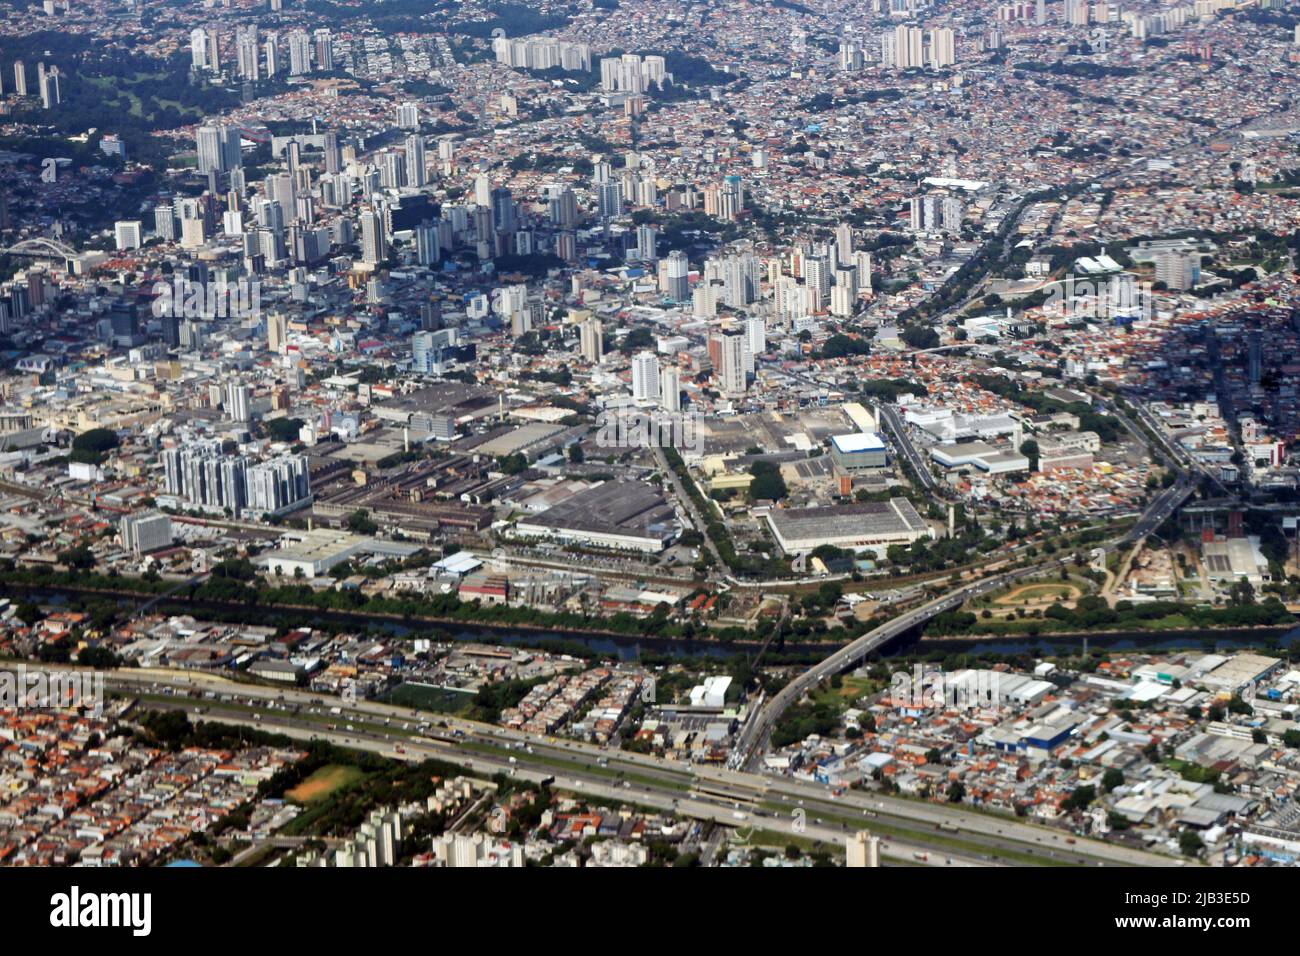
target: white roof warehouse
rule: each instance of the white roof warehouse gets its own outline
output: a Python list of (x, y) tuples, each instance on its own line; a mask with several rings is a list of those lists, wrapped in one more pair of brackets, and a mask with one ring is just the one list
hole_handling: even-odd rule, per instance
[(772, 532), (785, 553), (791, 554), (809, 551), (826, 544), (857, 551), (871, 550), (882, 558), (889, 546), (897, 544), (906, 545), (920, 539), (935, 537), (932, 528), (916, 511), (911, 502), (904, 498), (894, 498), (886, 502), (872, 502), (841, 506), (798, 509), (772, 509), (767, 516)]

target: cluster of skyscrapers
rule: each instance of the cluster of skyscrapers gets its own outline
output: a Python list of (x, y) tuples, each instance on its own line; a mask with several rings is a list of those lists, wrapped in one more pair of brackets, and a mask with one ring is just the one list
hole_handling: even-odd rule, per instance
[(514, 68), (541, 70), (558, 68), (568, 72), (589, 72), (591, 68), (591, 52), (589, 44), (564, 41), (548, 37), (531, 37), (519, 38), (495, 37), (492, 46), (498, 63)]
[(665, 57), (656, 55), (642, 56), (632, 53), (616, 57), (604, 58), (600, 59), (601, 89), (610, 92), (619, 92), (637, 94), (662, 85), (667, 75)]
[[(281, 37), (275, 30), (260, 36), (257, 25), (249, 24), (237, 28), (234, 41), (236, 75), (242, 79), (252, 81), (273, 77), (284, 72), (285, 60), (281, 53)], [(285, 35), (284, 43), (287, 54), (288, 75), (295, 76), (316, 72), (328, 72), (334, 69), (332, 35), (328, 29), (322, 28), (309, 33), (301, 29), (292, 30)], [(195, 28), (190, 34), (191, 68), (196, 71), (220, 74), (223, 70), (220, 33), (215, 26)]]
[(912, 197), (909, 204), (909, 220), (911, 229), (916, 232), (934, 233), (943, 232), (956, 232), (960, 230), (964, 212), (964, 205), (958, 198), (935, 193), (922, 196)]
[(280, 514), (305, 504), (311, 496), (308, 459), (301, 455), (288, 455), (253, 464), (247, 456), (225, 453), (219, 442), (207, 441), (166, 449), (162, 453), (165, 493), (180, 502), (213, 511), (227, 511), (235, 517), (247, 512), (258, 514)]
[(935, 28), (926, 33), (921, 27), (900, 25), (893, 30), (884, 32), (881, 37), (881, 61), (883, 65), (899, 69), (908, 69), (930, 67), (934, 69), (941, 69), (955, 64), (955, 32), (950, 28)]
[[(37, 64), (37, 90), (44, 109), (52, 109), (62, 102), (60, 85), (61, 73), (57, 65), (48, 66), (42, 61)], [(23, 60), (15, 60), (14, 65), (14, 91), (19, 96), (28, 96), (28, 90), (26, 68)], [(0, 94), (4, 91), (0, 82)]]

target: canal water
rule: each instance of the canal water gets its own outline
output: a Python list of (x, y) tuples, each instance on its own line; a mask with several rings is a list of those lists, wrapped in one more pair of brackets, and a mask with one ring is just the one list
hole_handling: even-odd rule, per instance
[[(305, 611), (267, 607), (219, 607), (201, 601), (186, 610), (198, 620), (232, 620), (222, 611), (236, 611), (235, 620), (249, 614), (261, 626), (313, 626), (336, 630), (353, 630), (404, 637), (536, 647), (554, 651), (625, 660), (668, 658), (728, 658), (737, 655), (753, 656), (760, 649), (758, 644), (655, 637), (651, 635), (604, 635), (577, 631), (409, 622), (342, 611)], [(1022, 654), (1056, 655), (1077, 652), (1086, 639), (1088, 648), (1150, 652), (1184, 650), (1218, 652), (1258, 648), (1289, 648), (1300, 641), (1300, 626), (1289, 629), (1229, 629), (998, 637), (924, 638), (913, 633), (891, 643), (882, 651), (885, 657), (921, 655), (933, 652), (1007, 655)], [(831, 642), (790, 642), (769, 648), (764, 663), (812, 663), (829, 655), (839, 645)], [(57, 589), (25, 592), (22, 599), (48, 604), (75, 603), (77, 598), (93, 596)], [(176, 613), (176, 607), (159, 608), (161, 613)]]

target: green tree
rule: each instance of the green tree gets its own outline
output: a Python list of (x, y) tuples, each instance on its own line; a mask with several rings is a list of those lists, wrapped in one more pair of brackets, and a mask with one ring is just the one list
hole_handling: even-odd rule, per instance
[(347, 525), (352, 533), (369, 535), (376, 533), (379, 529), (378, 525), (370, 516), (369, 512), (363, 509), (359, 509), (348, 516)]
[(516, 453), (498, 458), (498, 466), (502, 473), (506, 475), (515, 475), (525, 470), (528, 466), (528, 462), (524, 455)]
[(119, 446), (119, 440), (117, 434), (114, 430), (106, 428), (95, 428), (77, 435), (71, 443), (74, 450), (98, 453), (105, 453)]
[(781, 500), (788, 496), (788, 489), (780, 473), (779, 467), (770, 462), (760, 460), (753, 463), (750, 469), (750, 474), (754, 476), (749, 489), (751, 500)]

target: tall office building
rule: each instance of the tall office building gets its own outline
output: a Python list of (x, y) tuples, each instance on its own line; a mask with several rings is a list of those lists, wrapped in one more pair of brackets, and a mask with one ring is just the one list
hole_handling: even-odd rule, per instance
[(314, 31), (313, 36), (317, 69), (323, 72), (328, 72), (334, 69), (332, 42), (332, 36), (330, 30), (322, 28)]
[(361, 212), (360, 220), (362, 239), (362, 261), (373, 266), (387, 259), (387, 239), (385, 233), (384, 217), (374, 208), (367, 208)]
[(201, 27), (191, 31), (190, 35), (191, 57), (191, 69), (198, 71), (206, 70), (209, 64), (208, 47), (208, 31)]
[(579, 324), (580, 349), (582, 357), (588, 362), (594, 364), (600, 364), (603, 360), (603, 324), (597, 319), (589, 319)]
[(239, 128), (229, 126), (209, 124), (199, 127), (196, 136), (197, 168), (199, 173), (205, 175), (213, 171), (226, 172), (239, 168), (242, 164), (241, 135)]
[(850, 223), (846, 222), (838, 225), (835, 231), (835, 242), (834, 246), (836, 265), (851, 263), (854, 249), (853, 229)]
[(289, 75), (302, 75), (311, 71), (311, 38), (304, 30), (298, 29), (290, 32), (287, 37), (289, 57)]
[(304, 455), (287, 455), (246, 467), (245, 479), (247, 508), (254, 513), (279, 513), (300, 507), (311, 497), (309, 461)]
[(115, 246), (117, 250), (132, 250), (140, 248), (142, 244), (142, 223), (138, 219), (128, 221), (119, 221), (115, 223)]
[(173, 241), (177, 236), (177, 231), (175, 211), (173, 205), (160, 205), (155, 208), (154, 232), (157, 236), (167, 241)]
[(676, 302), (685, 302), (690, 298), (689, 275), (689, 261), (686, 253), (680, 250), (674, 250), (660, 263), (660, 291), (670, 300)]
[(432, 374), (437, 346), (434, 332), (430, 330), (421, 330), (414, 333), (412, 337), (412, 371), (423, 374)]
[(247, 25), (240, 28), (236, 34), (236, 63), (238, 74), (242, 79), (254, 81), (258, 80), (260, 76), (260, 57), (258, 33), (256, 25)]
[(1156, 283), (1163, 283), (1165, 288), (1178, 291), (1184, 291), (1195, 287), (1200, 278), (1200, 254), (1188, 254), (1175, 251), (1167, 251), (1156, 255), (1154, 259)]
[(431, 220), (420, 223), (415, 229), (416, 251), (416, 260), (419, 265), (428, 267), (435, 265), (440, 261), (441, 253), (437, 224)]
[(492, 200), (492, 189), (491, 180), (487, 173), (480, 172), (475, 175), (474, 184), (474, 195), (475, 205), (481, 207), (490, 207)]
[(680, 373), (677, 367), (673, 365), (665, 365), (660, 372), (659, 392), (660, 396), (659, 403), (662, 408), (670, 412), (679, 412), (681, 408), (681, 394)]
[(856, 289), (858, 293), (871, 291), (873, 270), (872, 257), (869, 252), (858, 251), (854, 253), (853, 262), (855, 269)]
[(138, 556), (170, 546), (173, 542), (173, 531), (170, 516), (156, 511), (123, 516), (118, 525), (122, 546)]
[(553, 225), (563, 229), (571, 228), (577, 223), (578, 217), (576, 195), (571, 188), (566, 187), (551, 196), (548, 202), (548, 209), (549, 217)]
[(1248, 370), (1248, 379), (1251, 385), (1259, 385), (1262, 379), (1263, 359), (1263, 336), (1259, 330), (1252, 330), (1248, 333), (1247, 344)]
[(825, 257), (819, 256), (809, 256), (804, 261), (803, 274), (808, 296), (807, 301), (811, 310), (815, 312), (820, 310), (830, 292), (831, 273), (829, 261)]
[(342, 151), (338, 139), (338, 134), (332, 130), (324, 133), (323, 142), (324, 162), (326, 174), (332, 176), (337, 176), (343, 168)]
[(639, 225), (636, 231), (636, 255), (639, 261), (653, 263), (657, 258), (657, 242), (658, 234), (656, 229), (649, 225)]
[(416, 188), (424, 187), (428, 182), (425, 158), (425, 145), (423, 136), (417, 133), (405, 137), (405, 176), (407, 185)]
[(217, 26), (208, 26), (207, 31), (208, 36), (207, 47), (208, 69), (215, 73), (220, 73), (222, 69), (220, 50), (220, 35)]
[(938, 28), (930, 31), (930, 66), (935, 69), (941, 69), (955, 64), (955, 35), (953, 30), (949, 28)]
[(597, 205), (598, 215), (602, 218), (616, 218), (623, 215), (624, 209), (623, 205), (624, 199), (622, 185), (620, 181), (612, 180), (598, 184), (597, 190)]
[(251, 400), (252, 392), (249, 386), (239, 381), (233, 381), (227, 385), (224, 402), (224, 410), (231, 420), (237, 422), (248, 422), (251, 417)]
[(738, 331), (729, 331), (720, 335), (720, 351), (721, 363), (720, 374), (717, 380), (720, 389), (724, 395), (734, 396), (743, 394), (747, 388), (746, 365), (746, 336)]
[(418, 130), (420, 125), (418, 104), (407, 102), (398, 105), (396, 113), (396, 122), (399, 129)]
[(657, 358), (652, 352), (639, 352), (632, 360), (632, 392), (634, 400), (641, 402), (658, 402), (660, 397), (660, 386), (659, 367)]
[(847, 838), (846, 859), (846, 867), (851, 868), (881, 867), (881, 845), (879, 837), (871, 835), (867, 830), (861, 830)]
[(751, 356), (757, 356), (767, 353), (766, 323), (762, 316), (748, 316), (744, 322), (747, 347)]
[(278, 74), (281, 68), (281, 64), (278, 46), (278, 34), (274, 31), (269, 31), (265, 39), (264, 46), (266, 76), (271, 79)]
[(45, 70), (42, 63), (38, 78), (40, 98), (44, 109), (48, 110), (53, 108), (61, 103), (60, 80), (60, 72), (58, 66), (53, 66)]
[(882, 35), (882, 64), (899, 69), (921, 68), (925, 66), (924, 49), (924, 31), (919, 27), (900, 25), (893, 30)]
[(15, 60), (14, 65), (15, 91), (18, 96), (27, 96), (27, 83), (26, 78), (25, 65), (22, 60)]
[(190, 504), (211, 510), (226, 510), (238, 517), (247, 501), (247, 488), (246, 479), (248, 460), (242, 456), (230, 456), (222, 453), (219, 442), (189, 442), (182, 448), (165, 449), (162, 455), (165, 475), (164, 486), (166, 493), (177, 497)]
[(267, 346), (269, 351), (278, 353), (283, 352), (287, 343), (287, 319), (283, 312), (273, 311), (267, 315)]
[(512, 233), (518, 228), (516, 208), (511, 191), (505, 187), (499, 187), (491, 190), (490, 198), (490, 208), (492, 212), (492, 221), (493, 229), (499, 233)]

